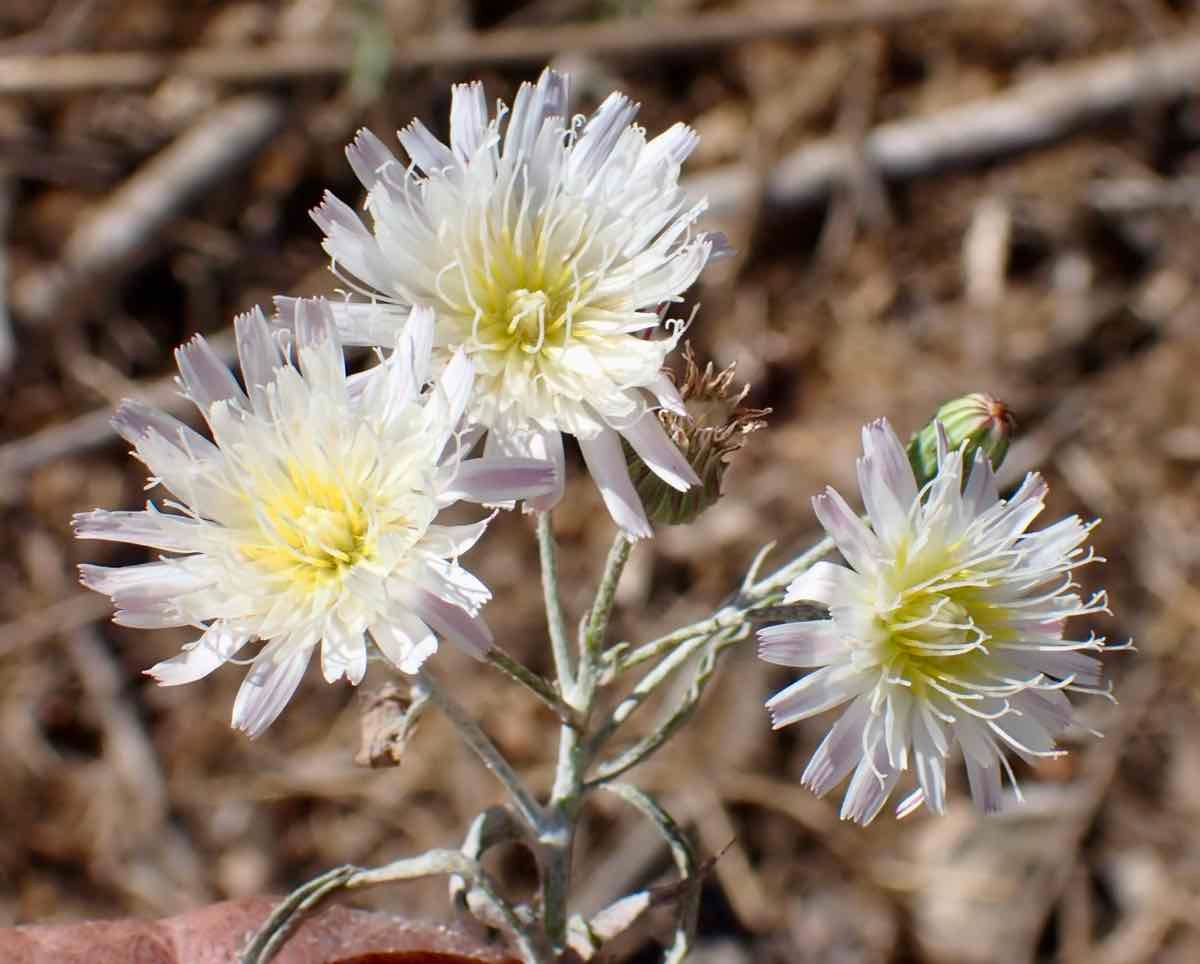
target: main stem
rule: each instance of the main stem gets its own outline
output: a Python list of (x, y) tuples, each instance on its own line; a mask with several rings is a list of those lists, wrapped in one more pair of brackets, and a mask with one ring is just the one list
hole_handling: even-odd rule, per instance
[[(563, 646), (552, 646), (563, 699), (574, 712), (575, 719), (560, 726), (558, 759), (554, 784), (543, 821), (543, 832), (539, 835), (544, 927), (551, 944), (557, 951), (565, 947), (568, 912), (568, 900), (573, 833), (584, 792), (584, 780), (588, 764), (586, 732), (595, 697), (600, 657), (615, 598), (616, 588), (633, 544), (620, 533), (611, 547), (590, 613), (579, 634), (577, 670), (572, 671), (570, 653), (563, 633)], [(558, 592), (554, 542), (547, 515), (539, 518), (538, 534), (543, 566), (542, 572), (552, 643), (556, 634), (555, 617), (560, 630), (565, 628)]]

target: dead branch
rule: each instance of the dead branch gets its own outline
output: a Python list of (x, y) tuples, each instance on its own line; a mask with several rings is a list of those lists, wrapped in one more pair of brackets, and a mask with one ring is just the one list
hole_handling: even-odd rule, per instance
[[(1191, 39), (1103, 57), (1068, 67), (1047, 69), (1003, 93), (925, 116), (891, 122), (874, 128), (861, 145), (861, 156), (886, 180), (903, 180), (926, 176), (956, 166), (975, 164), (1057, 142), (1088, 126), (1136, 108), (1190, 96), (1200, 87), (1200, 40)], [(775, 207), (794, 207), (823, 201), (834, 187), (850, 179), (860, 158), (855, 146), (837, 137), (812, 142), (784, 158), (768, 176), (764, 202)], [(709, 175), (711, 210), (717, 214), (740, 207), (753, 191), (752, 177), (734, 169)]]
[(278, 100), (254, 94), (230, 100), (202, 116), (197, 123), (133, 174), (67, 239), (61, 263), (16, 282), (12, 303), (24, 322), (44, 325), (55, 320), (71, 301), (133, 260), (151, 243), (170, 220), (250, 161), (282, 126), (285, 111)]
[[(484, 64), (538, 64), (563, 53), (634, 57), (684, 52), (767, 37), (793, 38), (863, 25), (881, 25), (982, 6), (980, 0), (845, 0), (835, 5), (782, 3), (773, 9), (709, 15), (689, 18), (622, 18), (604, 22), (547, 27), (499, 29), (480, 34), (428, 37), (398, 43), (389, 63), (391, 71), (432, 66), (478, 66)], [(0, 96), (98, 89), (147, 88), (169, 75), (244, 83), (345, 75), (353, 65), (354, 51), (350, 44), (290, 43), (243, 49), (195, 49), (171, 56), (147, 52), (67, 54), (40, 56), (14, 55), (0, 58)]]

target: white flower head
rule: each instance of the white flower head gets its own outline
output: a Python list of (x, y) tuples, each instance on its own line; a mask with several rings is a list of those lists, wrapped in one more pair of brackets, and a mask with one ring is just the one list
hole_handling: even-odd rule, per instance
[[(649, 524), (627, 475), (619, 438), (623, 436), (652, 470), (681, 491), (698, 482), (693, 471), (666, 438), (651, 409), (662, 406), (683, 412), (678, 394), (663, 374), (663, 362), (679, 339), (682, 323), (663, 325), (661, 308), (680, 299), (710, 258), (724, 249), (721, 236), (692, 231), (707, 202), (689, 200), (678, 184), (681, 165), (697, 144), (697, 134), (682, 123), (651, 139), (633, 122), (639, 105), (613, 92), (589, 119), (568, 116), (569, 77), (546, 69), (536, 84), (522, 84), (510, 112), (502, 102), (492, 118), (479, 82), (453, 87), (448, 147), (417, 120), (397, 134), (411, 162), (406, 168), (370, 131), (361, 131), (346, 153), (366, 191), (370, 230), (351, 208), (330, 194), (313, 213), (336, 269), (350, 286), (386, 311), (350, 302), (333, 307), (346, 343), (388, 346), (411, 305), (430, 305), (436, 312), (435, 364), (441, 366), (461, 349), (475, 366), (477, 377), (467, 422), (487, 435), (486, 451), (563, 462), (562, 433), (575, 435), (611, 515), (631, 536), (649, 536)], [(561, 489), (529, 501), (532, 508), (547, 509), (561, 498)]]
[(292, 696), (317, 646), (325, 679), (361, 682), (366, 668), (368, 634), (384, 657), (404, 672), (414, 673), (436, 648), (435, 631), (482, 658), (492, 639), (477, 611), (491, 593), (456, 561), (480, 536), (489, 520), (457, 527), (436, 524), (438, 511), (459, 499), (493, 503), (545, 491), (554, 484), (554, 466), (526, 459), (462, 459), (455, 433), (471, 389), (471, 365), (461, 354), (447, 363), (438, 382), (426, 391), (432, 336), (432, 313), (417, 310), (388, 358), (366, 379), (348, 380), (332, 316), (323, 301), (297, 304), (293, 359), (283, 352), (258, 309), (235, 320), (244, 390), (201, 336), (177, 350), (181, 388), (208, 421), (212, 442), (171, 417), (134, 401), (123, 404), (113, 423), (172, 498), (142, 511), (93, 511), (74, 518), (78, 536), (130, 543), (167, 552), (151, 563), (120, 567), (82, 566), (83, 584), (113, 597), (118, 624), (147, 628), (196, 625), (202, 634), (179, 655), (147, 671), (165, 686), (200, 680), (256, 639), (262, 642), (233, 707), (233, 725), (255, 737), (275, 719)]
[(857, 475), (870, 523), (869, 528), (832, 488), (814, 499), (815, 512), (850, 566), (819, 562), (790, 585), (785, 601), (813, 600), (829, 608), (829, 618), (776, 625), (759, 631), (761, 657), (773, 663), (815, 669), (767, 702), (775, 729), (848, 703), (809, 763), (801, 781), (822, 796), (852, 773), (841, 816), (866, 824), (877, 815), (905, 771), (916, 770), (917, 789), (896, 808), (901, 815), (924, 803), (939, 814), (945, 808), (946, 760), (955, 742), (961, 746), (973, 799), (987, 813), (1002, 806), (1002, 769), (1016, 788), (1006, 750), (1028, 761), (1057, 754), (1055, 738), (1074, 718), (1065, 690), (1103, 693), (1100, 661), (1088, 653), (1104, 650), (1103, 638), (1066, 639), (1064, 622), (1072, 616), (1107, 610), (1103, 591), (1085, 600), (1077, 593), (1071, 570), (1098, 558), (1083, 545), (1092, 526), (1073, 515), (1041, 530), (1027, 531), (1042, 509), (1047, 486), (1040, 476), (1031, 473), (1010, 499), (1000, 499), (991, 463), (981, 450), (967, 467), (963, 448), (950, 452), (941, 433), (937, 474), (920, 492), (902, 445), (885, 419), (865, 427)]

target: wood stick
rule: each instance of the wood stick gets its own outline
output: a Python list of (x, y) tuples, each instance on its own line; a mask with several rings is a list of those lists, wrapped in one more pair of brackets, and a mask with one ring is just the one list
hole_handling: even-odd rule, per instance
[[(868, 164), (887, 180), (905, 180), (929, 175), (957, 166), (979, 163), (1054, 143), (1084, 128), (1129, 110), (1193, 95), (1200, 87), (1200, 39), (1190, 39), (1097, 58), (1075, 65), (1047, 69), (997, 95), (968, 102), (930, 115), (898, 120), (878, 126), (864, 139), (861, 149)], [(841, 139), (829, 138), (809, 143), (784, 158), (768, 176), (764, 199), (769, 206), (792, 207), (820, 202), (853, 171), (852, 147)], [(739, 192), (753, 190), (747, 178), (730, 180), (730, 189), (715, 199), (734, 208), (740, 206)]]
[(282, 126), (285, 112), (280, 101), (263, 95), (245, 95), (225, 102), (202, 116), (194, 125), (130, 176), (89, 218), (76, 227), (65, 244), (62, 261), (50, 268), (25, 277), (14, 286), (13, 307), (22, 321), (28, 324), (47, 324), (57, 320), (68, 303), (134, 260), (174, 217), (249, 162)]
[[(864, 25), (880, 25), (984, 6), (984, 0), (844, 0), (837, 4), (782, 3), (770, 10), (710, 14), (689, 18), (622, 18), (596, 23), (498, 29), (479, 34), (425, 37), (397, 44), (390, 61), (391, 71), (432, 66), (476, 67), (485, 64), (538, 64), (563, 53), (635, 57), (689, 52), (766, 37), (793, 38)], [(13, 55), (0, 57), (0, 95), (27, 95), (101, 89), (145, 88), (170, 75), (243, 83), (345, 76), (353, 64), (353, 46), (335, 43), (287, 43), (243, 49), (195, 48), (173, 56), (149, 52), (75, 53), (46, 56)]]

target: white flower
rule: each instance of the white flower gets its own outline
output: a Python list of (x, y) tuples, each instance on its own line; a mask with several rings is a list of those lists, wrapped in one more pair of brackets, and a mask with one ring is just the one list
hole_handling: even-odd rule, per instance
[[(590, 119), (568, 117), (568, 77), (546, 69), (536, 85), (522, 84), (510, 113), (502, 103), (490, 119), (482, 83), (456, 85), (452, 92), (449, 147), (416, 120), (397, 135), (412, 164), (406, 168), (366, 129), (347, 149), (348, 159), (367, 192), (370, 231), (350, 207), (329, 194), (313, 213), (335, 267), (352, 287), (388, 312), (351, 302), (333, 307), (346, 343), (388, 346), (411, 305), (432, 305), (436, 313), (435, 362), (440, 366), (461, 349), (476, 366), (477, 379), (467, 421), (488, 435), (486, 451), (563, 462), (562, 433), (574, 434), (613, 518), (632, 536), (648, 536), (649, 524), (627, 475), (619, 438), (623, 436), (652, 470), (681, 491), (698, 482), (694, 473), (666, 438), (651, 409), (660, 405), (683, 413), (678, 394), (663, 374), (663, 361), (679, 340), (681, 323), (662, 332), (660, 307), (679, 300), (724, 239), (691, 231), (707, 202), (690, 202), (678, 185), (680, 167), (699, 139), (689, 127), (678, 123), (650, 141), (633, 121), (639, 106), (618, 92), (610, 95)], [(529, 504), (546, 510), (561, 498), (561, 488)], [(290, 302), (280, 299), (281, 314), (288, 314)]]
[(295, 690), (317, 645), (325, 679), (361, 682), (367, 663), (366, 633), (387, 660), (412, 674), (437, 647), (434, 630), (482, 657), (492, 640), (477, 612), (491, 593), (456, 561), (481, 535), (488, 520), (454, 527), (434, 523), (439, 510), (459, 499), (498, 503), (552, 487), (554, 467), (525, 459), (460, 459), (454, 433), (470, 392), (471, 366), (460, 354), (445, 367), (439, 383), (426, 392), (433, 322), (429, 311), (417, 311), (389, 359), (372, 371), (373, 377), (348, 383), (331, 315), (322, 302), (300, 302), (296, 312), (295, 364), (282, 354), (260, 310), (236, 319), (237, 343), (246, 392), (201, 336), (176, 351), (183, 391), (207, 419), (213, 442), (161, 412), (131, 401), (122, 405), (113, 423), (175, 500), (134, 512), (92, 511), (74, 519), (78, 536), (130, 543), (171, 553), (151, 563), (121, 567), (81, 566), (83, 584), (111, 596), (121, 625), (149, 628), (195, 625), (203, 634), (180, 654), (147, 671), (166, 686), (196, 681), (234, 657), (252, 639), (263, 641), (233, 707), (233, 725), (255, 737), (277, 717)]
[(897, 807), (901, 815), (926, 802), (937, 813), (945, 809), (945, 762), (955, 741), (962, 747), (971, 792), (978, 806), (990, 813), (1001, 806), (1001, 768), (1016, 787), (1005, 749), (1028, 761), (1056, 754), (1055, 738), (1074, 718), (1065, 690), (1101, 692), (1101, 661), (1085, 653), (1104, 649), (1103, 638), (1064, 639), (1067, 617), (1106, 610), (1103, 591), (1085, 601), (1076, 593), (1070, 570), (1097, 558), (1082, 546), (1092, 526), (1073, 515), (1037, 532), (1026, 530), (1042, 509), (1047, 487), (1039, 475), (1029, 474), (1010, 500), (1000, 499), (990, 461), (977, 451), (964, 486), (964, 449), (949, 452), (942, 433), (936, 477), (920, 493), (902, 445), (885, 420), (866, 426), (857, 473), (871, 527), (867, 527), (833, 488), (813, 499), (816, 514), (851, 567), (819, 562), (790, 585), (785, 601), (814, 600), (828, 607), (831, 618), (778, 625), (760, 630), (761, 656), (772, 663), (816, 669), (766, 703), (776, 729), (849, 702), (805, 769), (802, 782), (823, 796), (853, 771), (841, 816), (866, 824), (876, 816), (904, 771), (915, 769), (918, 789)]

